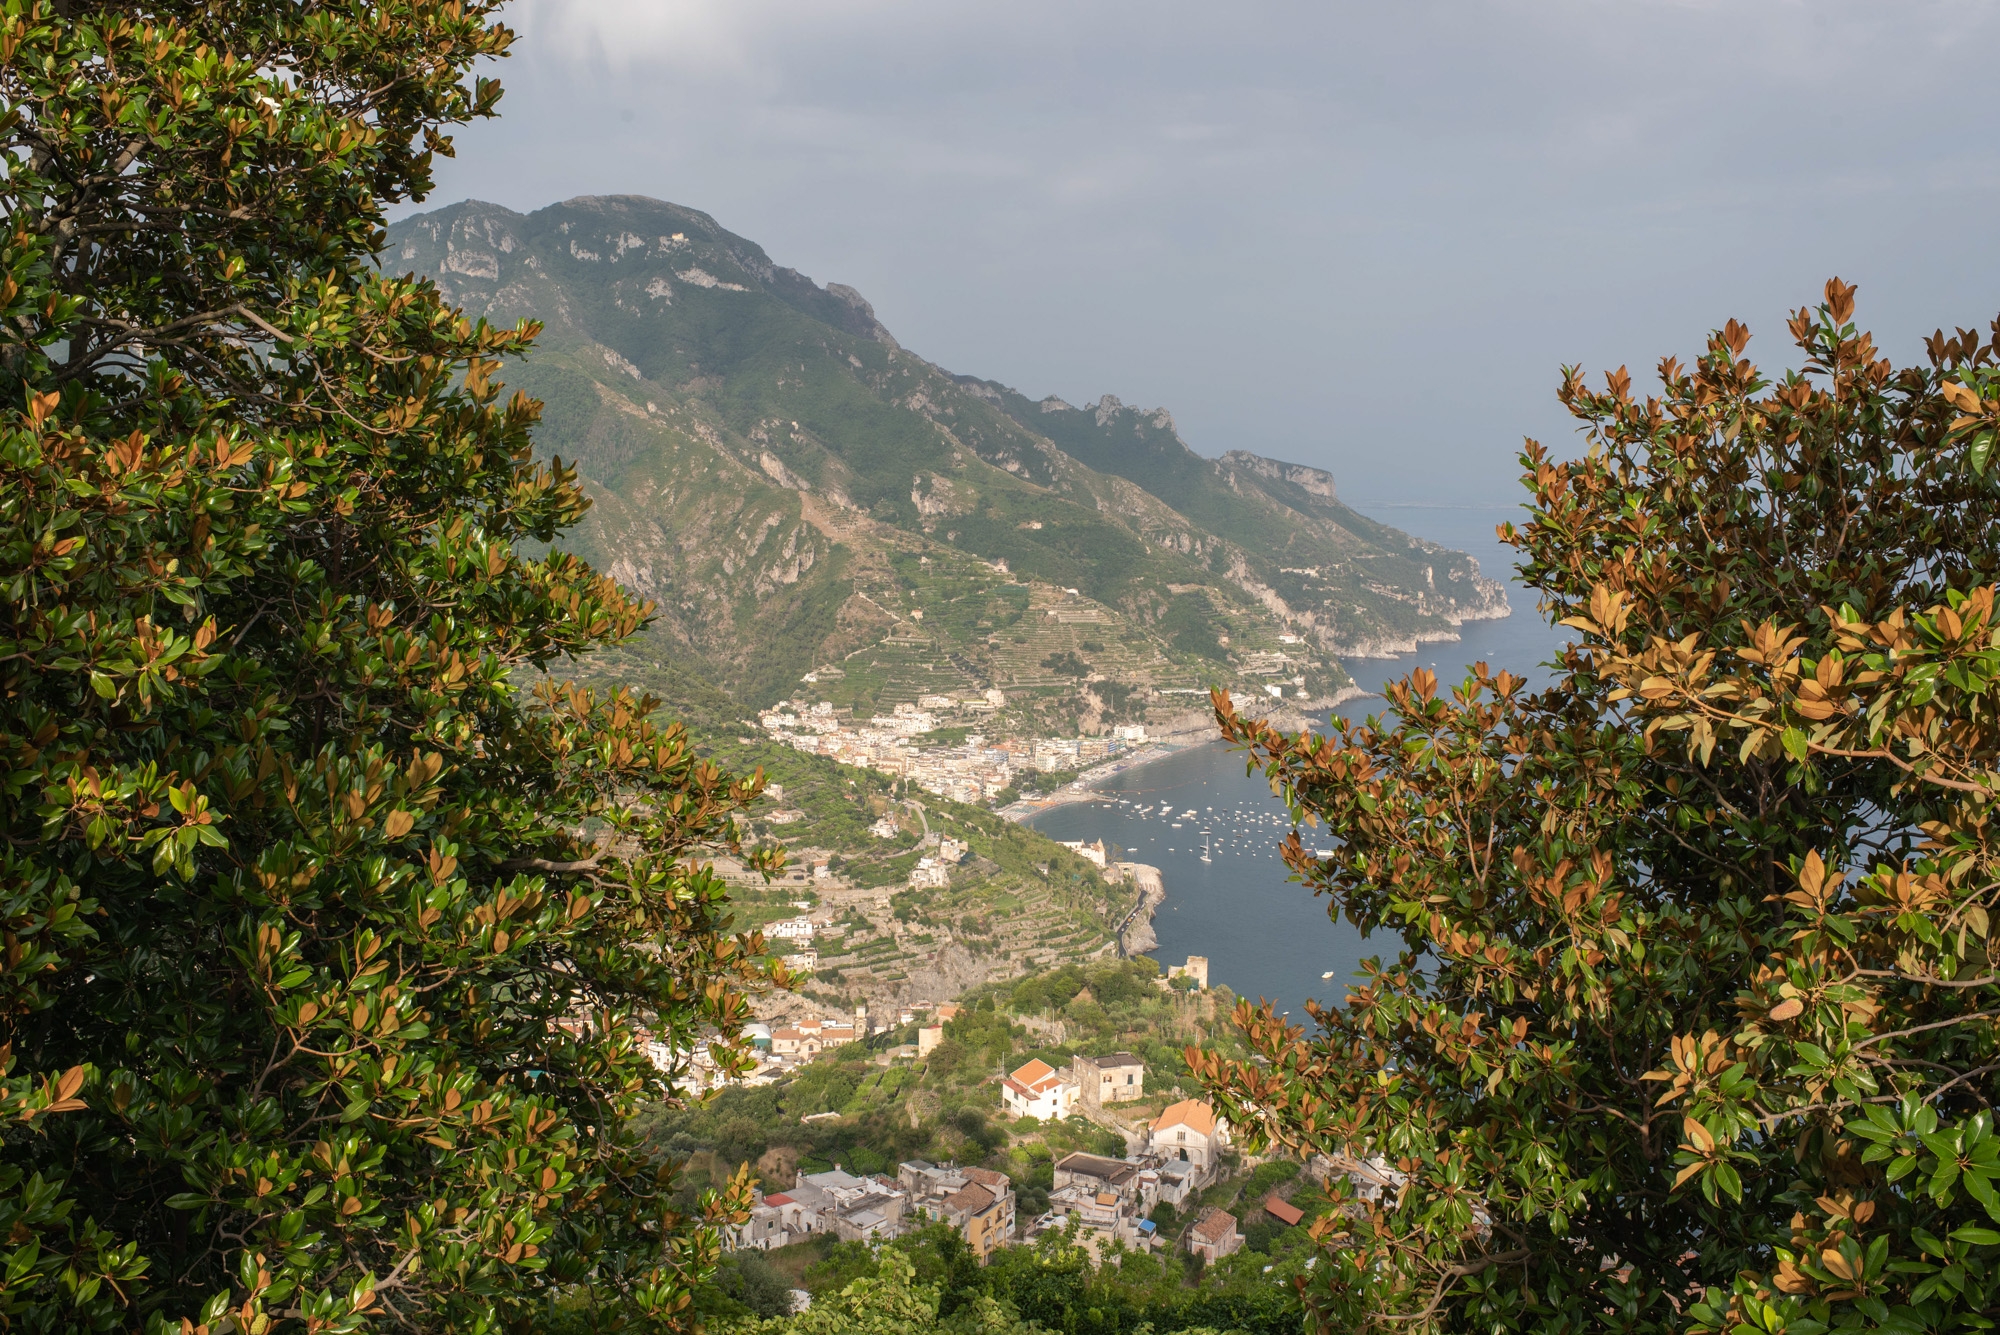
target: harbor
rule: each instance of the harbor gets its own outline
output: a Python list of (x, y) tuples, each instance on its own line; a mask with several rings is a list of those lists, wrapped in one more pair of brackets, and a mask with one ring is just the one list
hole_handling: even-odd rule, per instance
[[(1329, 915), (1330, 903), (1301, 887), (1277, 852), (1293, 825), (1260, 771), (1246, 773), (1244, 753), (1190, 731), (1097, 768), (1040, 803), (1011, 805), (1005, 812), (1057, 840), (1103, 841), (1116, 857), (1159, 867), (1165, 895), (1152, 916), (1155, 955), (1163, 964), (1192, 954), (1208, 957), (1212, 979), (1253, 1000), (1263, 996), (1304, 1025), (1306, 998), (1338, 1004), (1367, 957), (1393, 961), (1403, 945), (1393, 934), (1365, 938), (1353, 925)], [(1533, 592), (1510, 584), (1514, 612), (1507, 618), (1465, 624), (1460, 641), (1423, 644), (1392, 658), (1347, 659), (1347, 668), (1370, 693), (1343, 701), (1334, 713), (1358, 719), (1383, 710), (1382, 688), (1422, 666), (1449, 684), (1458, 680), (1466, 663), (1483, 660), (1540, 684), (1562, 635), (1540, 621)], [(1486, 569), (1506, 569), (1509, 555), (1492, 536), (1493, 524), (1510, 515), (1499, 510), (1434, 510), (1398, 514), (1396, 522), (1475, 554)]]

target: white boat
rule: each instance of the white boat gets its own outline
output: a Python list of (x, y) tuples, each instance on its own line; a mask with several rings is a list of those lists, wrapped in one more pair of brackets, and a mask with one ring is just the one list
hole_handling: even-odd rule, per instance
[(1204, 849), (1200, 860), (1205, 863), (1212, 862), (1212, 858), (1208, 836), (1205, 831), (1204, 836)]
[(1323, 972), (1321, 976), (1322, 980), (1330, 980), (1334, 975), (1334, 970), (1330, 970)]

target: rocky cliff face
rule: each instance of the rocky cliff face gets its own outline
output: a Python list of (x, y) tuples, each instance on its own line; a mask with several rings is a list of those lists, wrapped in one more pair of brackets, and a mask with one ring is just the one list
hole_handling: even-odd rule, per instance
[(1163, 875), (1157, 867), (1141, 864), (1129, 864), (1134, 882), (1140, 893), (1139, 903), (1134, 915), (1118, 936), (1119, 955), (1130, 958), (1157, 949), (1159, 942), (1152, 924), (1153, 916), (1166, 897)]
[(1220, 461), (1223, 465), (1294, 486), (1307, 493), (1327, 501), (1337, 500), (1334, 476), (1323, 470), (1306, 466), (1281, 462), (1239, 450), (1231, 450), (1223, 454)]

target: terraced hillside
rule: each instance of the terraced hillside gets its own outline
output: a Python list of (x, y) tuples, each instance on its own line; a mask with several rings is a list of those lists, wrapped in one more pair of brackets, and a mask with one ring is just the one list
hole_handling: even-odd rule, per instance
[(1215, 685), (1280, 687), (1288, 699), (1324, 700), (1348, 682), (1337, 655), (1450, 635), (1458, 622), (1504, 609), (1504, 595), (1468, 559), (1371, 523), (1338, 504), (1326, 473), (1237, 453), (1212, 461), (1193, 454), (1163, 412), (1139, 413), (1107, 399), (1084, 411), (948, 373), (900, 347), (853, 289), (817, 285), (692, 209), (623, 195), (574, 200), (527, 215), (473, 202), (404, 220), (392, 228), (384, 264), (428, 274), (473, 316), (545, 323), (537, 352), (502, 374), (546, 403), (539, 447), (578, 465), (597, 504), (568, 543), (662, 607), (649, 641), (625, 656), (628, 676), (693, 667), (751, 707), (789, 696), (809, 673), (844, 703), (870, 708), (924, 695), (1002, 689), (1011, 709), (996, 727), (1086, 726), (1183, 702), (1162, 693)]
[[(808, 913), (836, 925), (817, 936), (817, 973), (800, 995), (766, 998), (767, 1014), (849, 1008), (859, 1001), (876, 1008), (951, 1000), (979, 983), (1116, 953), (1115, 930), (1137, 902), (1138, 892), (1038, 833), (983, 809), (929, 796), (903, 799), (883, 776), (791, 750), (754, 736), (725, 736), (699, 728), (703, 752), (735, 773), (761, 768), (776, 787), (750, 821), (749, 840), (783, 846), (790, 869), (774, 883), (719, 865), (732, 882), (742, 928)], [(911, 888), (906, 882), (921, 857), (936, 855), (947, 836), (970, 847), (943, 887)], [(886, 838), (870, 830), (885, 815), (897, 829)]]

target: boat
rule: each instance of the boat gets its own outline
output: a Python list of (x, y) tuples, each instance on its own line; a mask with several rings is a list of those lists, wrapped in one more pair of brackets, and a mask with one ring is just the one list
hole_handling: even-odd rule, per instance
[(1321, 976), (1322, 980), (1330, 980), (1334, 975), (1334, 970), (1330, 970), (1323, 972)]
[(1200, 860), (1205, 863), (1212, 862), (1209, 839), (1206, 832), (1204, 832), (1204, 848)]

